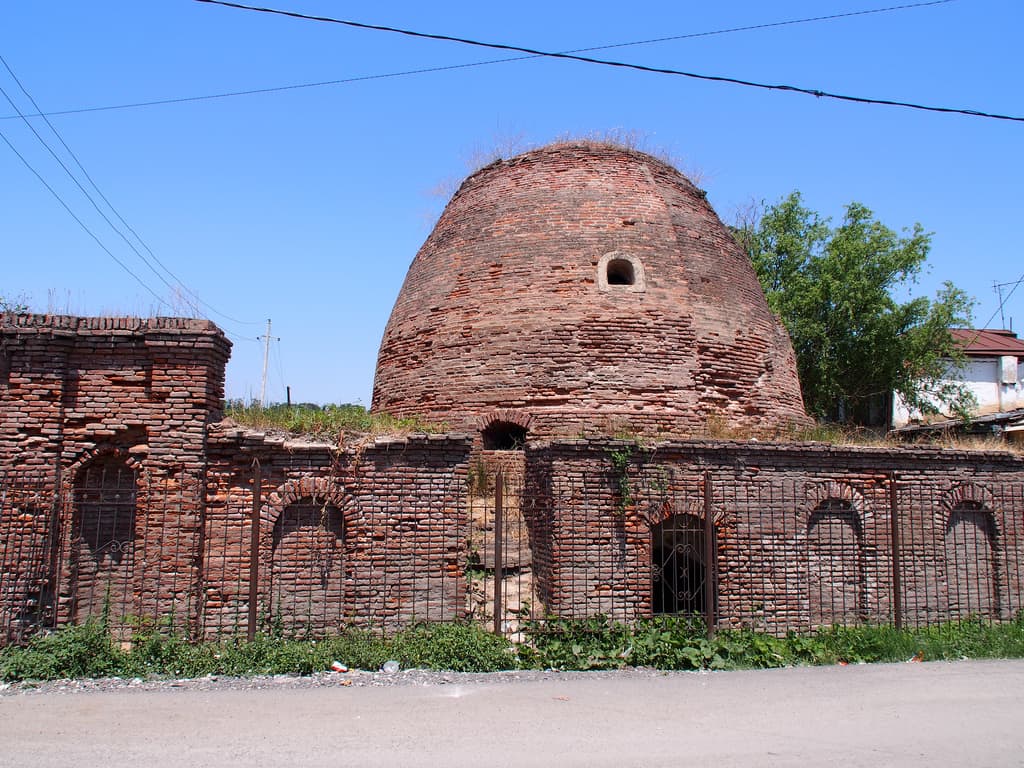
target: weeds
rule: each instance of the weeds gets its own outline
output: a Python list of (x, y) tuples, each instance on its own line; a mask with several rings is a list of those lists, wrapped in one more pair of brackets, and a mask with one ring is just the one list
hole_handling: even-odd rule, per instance
[(625, 516), (626, 511), (634, 502), (628, 471), (633, 455), (633, 447), (628, 445), (621, 448), (608, 450), (608, 456), (611, 463), (612, 477), (616, 487), (618, 502), (617, 508), (620, 516)]
[(709, 639), (699, 618), (667, 616), (640, 620), (629, 626), (600, 616), (580, 621), (553, 619), (526, 625), (528, 642), (519, 647), (520, 662), (529, 667), (569, 669), (606, 669), (630, 666), (642, 666), (676, 670), (699, 669), (741, 669), (846, 663), (896, 662), (914, 658), (927, 661), (966, 658), (1024, 658), (1024, 618), (999, 625), (973, 619), (917, 629), (897, 630), (890, 626), (865, 625), (824, 629), (808, 634), (791, 633), (781, 638), (749, 630), (724, 630)]
[(1024, 618), (996, 625), (973, 619), (916, 629), (897, 630), (890, 626), (866, 625), (823, 629), (813, 633), (778, 637), (749, 630), (722, 630), (709, 640), (700, 618), (666, 616), (643, 619), (629, 625), (600, 616), (582, 620), (551, 619), (523, 622), (524, 641), (516, 646), (472, 623), (416, 624), (389, 638), (354, 628), (331, 637), (315, 640), (293, 640), (260, 635), (253, 642), (237, 641), (192, 643), (180, 637), (151, 631), (137, 633), (125, 650), (98, 621), (36, 637), (26, 646), (0, 648), (0, 680), (40, 680), (87, 677), (197, 677), (205, 675), (308, 674), (329, 669), (334, 659), (354, 668), (375, 670), (391, 658), (405, 668), (484, 672), (518, 668), (588, 670), (642, 666), (668, 670), (743, 669), (823, 664), (945, 660), (965, 658), (1024, 658)]
[(306, 403), (294, 405), (274, 404), (262, 409), (258, 404), (245, 405), (242, 400), (230, 400), (225, 403), (225, 416), (244, 426), (266, 430), (278, 429), (293, 434), (340, 442), (348, 435), (366, 435), (407, 434), (417, 432), (443, 432), (447, 430), (446, 425), (428, 422), (416, 417), (398, 418), (385, 413), (371, 413), (360, 404), (330, 404), (322, 406)]

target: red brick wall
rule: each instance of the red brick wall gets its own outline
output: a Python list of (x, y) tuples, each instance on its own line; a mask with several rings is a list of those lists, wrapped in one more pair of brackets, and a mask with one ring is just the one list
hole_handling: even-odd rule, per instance
[[(665, 442), (648, 449), (617, 441), (581, 440), (534, 445), (527, 451), (527, 507), (540, 591), (548, 609), (556, 615), (585, 616), (604, 612), (626, 620), (651, 614), (651, 528), (674, 513), (704, 517), (704, 477), (709, 477), (717, 541), (718, 605), (721, 624), (779, 631), (864, 620), (887, 622), (895, 619), (890, 492), (894, 481), (900, 546), (897, 558), (902, 591), (901, 612), (906, 623), (917, 624), (965, 617), (1010, 618), (1024, 606), (1024, 459), (1008, 453), (717, 442)], [(631, 451), (628, 471), (629, 497), (624, 501), (610, 455), (616, 451)]]
[(332, 631), (347, 623), (399, 626), (415, 619), (448, 620), (463, 616), (466, 531), (465, 493), (469, 440), (465, 436), (385, 438), (345, 450), (244, 431), (220, 423), (224, 369), (230, 344), (212, 322), (175, 318), (87, 318), (3, 315), (0, 330), (0, 633), (12, 639), (36, 625), (51, 626), (103, 616), (121, 634), (148, 622), (206, 636), (248, 630), (254, 467), (259, 464), (261, 499), (256, 549), (258, 629), (296, 633)]
[[(145, 615), (168, 614), (185, 623), (194, 615), (200, 544), (201, 490), (206, 470), (206, 426), (221, 417), (225, 365), (231, 344), (210, 321), (179, 318), (80, 317), (0, 314), (0, 469), (7, 485), (35, 486), (46, 502), (46, 546), (24, 546), (9, 512), (4, 546), (20, 570), (37, 576), (1, 597), (0, 601), (36, 600), (50, 622), (62, 623), (104, 609), (115, 623)], [(90, 525), (88, 507), (73, 500), (84, 493), (83, 477), (122, 473), (133, 477), (138, 513), (128, 526), (135, 536), (115, 543), (90, 539), (120, 528)]]
[[(528, 426), (531, 436), (601, 435), (631, 430), (641, 434), (690, 434), (702, 429), (709, 417), (754, 430), (805, 421), (791, 344), (767, 306), (752, 267), (697, 188), (667, 164), (640, 153), (597, 144), (568, 144), (549, 147), (490, 165), (466, 179), (411, 265), (380, 346), (372, 408), (446, 421), (453, 429), (477, 431), (494, 418)], [(645, 286), (599, 286), (599, 262), (617, 252), (642, 263)]]
[[(259, 548), (258, 618), (262, 629), (323, 632), (338, 629), (343, 622), (396, 628), (415, 620), (453, 620), (465, 613), (464, 579), (467, 527), (465, 500), (469, 440), (465, 436), (382, 438), (359, 448), (339, 451), (325, 445), (269, 439), (261, 434), (217, 427), (211, 432), (203, 584), (203, 628), (209, 635), (246, 628), (250, 591), (249, 566), (255, 461), (259, 462), (261, 489)], [(281, 516), (293, 505), (305, 503), (338, 512), (342, 536), (333, 536), (331, 560), (322, 544), (332, 538), (324, 520), (293, 532), (292, 541), (274, 542)], [(320, 552), (296, 551), (302, 539), (321, 542)], [(321, 576), (310, 575), (310, 566), (323, 570)]]

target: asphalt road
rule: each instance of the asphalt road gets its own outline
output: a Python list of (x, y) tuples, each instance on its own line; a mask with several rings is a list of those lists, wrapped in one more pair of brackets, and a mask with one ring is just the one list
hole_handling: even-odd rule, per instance
[(192, 766), (516, 766), (854, 766), (1024, 766), (1024, 661), (985, 661), (789, 669), (745, 672), (672, 674), (645, 679), (631, 676), (460, 683), (437, 685), (287, 687), (248, 691), (216, 686), (209, 690), (168, 689), (30, 693), (0, 696), (0, 766), (144, 766), (184, 768)]

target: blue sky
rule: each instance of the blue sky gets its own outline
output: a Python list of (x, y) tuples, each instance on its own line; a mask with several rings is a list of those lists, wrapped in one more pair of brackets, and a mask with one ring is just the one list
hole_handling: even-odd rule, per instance
[[(849, 103), (550, 59), (533, 59), (256, 95), (53, 116), (50, 120), (119, 213), (166, 266), (216, 312), (204, 309), (235, 341), (226, 394), (243, 398), (259, 395), (264, 322), (274, 319), (268, 400), (283, 400), (286, 383), (296, 401), (369, 403), (377, 347), (406, 269), (458, 181), (493, 150), (524, 149), (569, 135), (617, 132), (638, 135), (648, 148), (667, 152), (708, 191), (711, 202), (726, 221), (751, 201), (775, 201), (796, 188), (810, 207), (839, 220), (846, 202), (862, 201), (893, 229), (919, 222), (935, 235), (928, 270), (912, 292), (930, 295), (947, 279), (977, 298), (976, 321), (981, 325), (998, 310), (993, 282), (1017, 282), (1023, 270), (1019, 239), (1024, 171), (1024, 124)], [(378, 75), (506, 58), (501, 52), (173, 0), (100, 2), (16, 3), (4, 8), (0, 53), (44, 112), (79, 109)], [(1020, 31), (1024, 26), (1024, 4), (1016, 0), (957, 0), (929, 7), (597, 51), (588, 55), (670, 68), (874, 97), (1024, 115)], [(168, 304), (160, 304), (88, 236), (4, 142), (0, 144), (0, 295), (25, 294), (34, 310), (92, 314), (170, 314), (188, 311), (101, 218), (20, 119), (1, 119), (0, 131), (106, 246)], [(267, 0), (273, 7), (548, 50), (568, 50), (883, 7), (868, 0), (626, 4), (618, 3), (341, 3), (322, 0)], [(26, 113), (33, 108), (2, 66), (0, 85)], [(1005, 315), (1024, 326), (1023, 287), (1006, 302)], [(42, 120), (33, 125), (72, 166)], [(0, 94), (0, 117), (15, 114)]]

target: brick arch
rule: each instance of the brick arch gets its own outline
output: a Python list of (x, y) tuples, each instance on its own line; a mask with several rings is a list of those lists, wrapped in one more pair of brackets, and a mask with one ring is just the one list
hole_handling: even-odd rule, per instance
[(287, 481), (270, 493), (261, 510), (261, 524), (272, 528), (285, 508), (289, 505), (306, 498), (334, 506), (345, 516), (350, 496), (346, 488), (337, 478), (305, 476), (299, 479)]
[(873, 521), (874, 515), (872, 507), (860, 492), (849, 483), (834, 481), (827, 481), (808, 486), (805, 494), (806, 500), (800, 511), (800, 516), (805, 530), (810, 523), (812, 517), (825, 502), (834, 500), (847, 502), (856, 516), (862, 535)]
[(101, 444), (93, 448), (83, 451), (73, 462), (64, 469), (63, 482), (66, 488), (70, 489), (82, 471), (95, 461), (108, 458), (115, 458), (121, 460), (136, 473), (140, 492), (147, 483), (148, 475), (141, 461), (124, 448), (111, 444)]
[(514, 409), (492, 409), (492, 410), (478, 417), (476, 421), (476, 427), (480, 432), (492, 425), (498, 423), (507, 423), (515, 425), (529, 431), (533, 419), (531, 415), (525, 411)]
[[(704, 520), (704, 506), (701, 500), (695, 499), (689, 502), (679, 503), (669, 499), (647, 504), (645, 519), (649, 526), (653, 527), (663, 523), (674, 515), (690, 515), (701, 520)], [(725, 521), (727, 513), (725, 509), (712, 503), (713, 522), (717, 527)]]
[[(135, 567), (140, 547), (144, 548), (144, 535), (139, 531), (147, 505), (148, 479), (139, 460), (121, 446), (102, 444), (84, 452), (66, 469), (62, 485), (68, 501), (61, 516), (61, 541), (64, 552), (61, 564), (60, 591), (64, 606), (58, 609), (60, 621), (82, 622), (90, 618), (105, 616), (112, 631), (122, 631), (125, 618), (138, 612), (138, 574)], [(121, 495), (129, 488), (120, 478), (124, 469), (130, 473), (130, 496)], [(106, 462), (112, 463), (117, 476), (111, 484)], [(95, 466), (99, 474), (98, 478), (90, 472)]]
[(963, 482), (953, 487), (944, 493), (936, 511), (937, 521), (944, 531), (949, 523), (951, 516), (962, 505), (970, 506), (977, 503), (981, 511), (987, 512), (997, 539), (1002, 537), (1003, 531), (998, 518), (995, 513), (996, 505), (995, 497), (989, 489), (979, 484), (971, 482)]
[(945, 552), (945, 575), (949, 613), (951, 619), (975, 614), (992, 618), (1002, 618), (1006, 607), (1007, 583), (1001, 543), (1003, 534), (998, 517), (995, 513), (995, 496), (984, 486), (969, 481), (953, 486), (944, 494), (935, 511), (936, 522), (942, 535)]
[[(802, 609), (807, 611), (806, 619), (812, 627), (862, 622), (867, 612), (867, 597), (873, 587), (865, 541), (873, 517), (871, 506), (860, 492), (849, 483), (830, 480), (807, 486), (806, 500), (799, 513), (801, 524), (796, 540), (800, 558), (802, 575), (800, 588)], [(834, 502), (841, 502), (839, 507), (834, 506)]]

